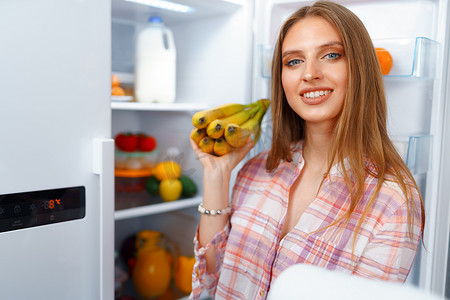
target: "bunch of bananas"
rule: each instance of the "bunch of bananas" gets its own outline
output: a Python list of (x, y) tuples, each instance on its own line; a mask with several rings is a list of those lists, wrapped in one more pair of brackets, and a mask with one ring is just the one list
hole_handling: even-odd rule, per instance
[(191, 139), (198, 144), (200, 149), (204, 152), (220, 156), (227, 154), (234, 148), (238, 148), (245, 145), (250, 135), (253, 135), (255, 144), (259, 138), (261, 130), (261, 122), (270, 104), (270, 99), (262, 99), (248, 105), (232, 103), (221, 105), (217, 107), (195, 113), (192, 118), (194, 128), (191, 133)]

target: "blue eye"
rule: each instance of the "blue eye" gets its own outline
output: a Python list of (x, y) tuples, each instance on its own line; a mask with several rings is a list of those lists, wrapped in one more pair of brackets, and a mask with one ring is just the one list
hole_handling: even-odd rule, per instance
[(293, 66), (298, 64), (301, 63), (301, 60), (297, 59), (291, 59), (293, 60), (289, 60), (286, 64), (286, 66)]
[(330, 53), (324, 56), (324, 57), (331, 60), (334, 60), (339, 58), (343, 56), (342, 55), (338, 53)]

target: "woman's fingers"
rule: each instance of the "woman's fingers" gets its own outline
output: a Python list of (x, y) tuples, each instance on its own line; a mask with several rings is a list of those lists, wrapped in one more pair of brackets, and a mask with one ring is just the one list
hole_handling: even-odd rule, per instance
[(232, 151), (222, 156), (217, 156), (203, 152), (197, 144), (191, 138), (190, 140), (191, 146), (197, 158), (200, 162), (204, 168), (214, 167), (214, 168), (218, 167), (222, 170), (230, 170), (234, 168), (248, 153), (254, 145), (254, 141), (253, 137), (249, 137), (247, 142), (243, 147), (233, 149)]

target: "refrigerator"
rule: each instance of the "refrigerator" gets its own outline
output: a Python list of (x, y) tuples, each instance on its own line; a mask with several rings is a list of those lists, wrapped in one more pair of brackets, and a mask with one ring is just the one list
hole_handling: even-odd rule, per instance
[(110, 51), (110, 2), (106, 0), (94, 1), (0, 1), (0, 77), (2, 93), (0, 106), (1, 134), (4, 138), (1, 149), (0, 176), (0, 258), (0, 289), (2, 299), (112, 299), (114, 276), (114, 218), (113, 187), (114, 141), (110, 138), (111, 114), (109, 97)]
[[(196, 111), (230, 102), (247, 103), (270, 97), (270, 64), (275, 39), (283, 20), (299, 7), (313, 1), (269, 0), (173, 0), (191, 8), (186, 14), (146, 5), (144, 0), (135, 3), (123, 0), (75, 1), (6, 1), (0, 2), (0, 86), (3, 91), (0, 110), (4, 142), (0, 150), (0, 243), (1, 265), (0, 278), (2, 294), (9, 299), (47, 298), (52, 299), (110, 299), (124, 295), (137, 296), (130, 278), (117, 290), (116, 266), (127, 273), (127, 262), (122, 259), (120, 251), (127, 239), (144, 229), (160, 231), (177, 244), (181, 255), (193, 255), (192, 239), (199, 217), (195, 207), (202, 201), (202, 169), (191, 150), (188, 137), (192, 129), (191, 116)], [(386, 48), (392, 55), (394, 64), (390, 74), (383, 77), (387, 92), (389, 133), (418, 183), (425, 201), (426, 217), (424, 246), (420, 248), (407, 283), (441, 296), (450, 296), (447, 274), (449, 243), (450, 158), (449, 73), (450, 8), (448, 0), (338, 0), (358, 15), (366, 26), (376, 46)], [(182, 166), (183, 173), (193, 178), (199, 190), (195, 196), (167, 203), (144, 192), (127, 194), (115, 192), (114, 163), (114, 138), (119, 132), (146, 132), (157, 139), (160, 160), (174, 160)], [(176, 99), (174, 103), (138, 103), (134, 101), (111, 101), (111, 74), (117, 75), (126, 91), (132, 98), (134, 79), (134, 56), (136, 36), (152, 15), (158, 15), (173, 33), (177, 50)], [(250, 156), (270, 147), (270, 112), (263, 121), (263, 134)], [(174, 290), (172, 299), (185, 296)]]

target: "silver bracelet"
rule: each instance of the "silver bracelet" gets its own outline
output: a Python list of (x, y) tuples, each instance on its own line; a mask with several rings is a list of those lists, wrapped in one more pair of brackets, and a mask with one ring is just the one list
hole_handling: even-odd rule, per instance
[(202, 214), (210, 215), (212, 216), (216, 215), (220, 215), (228, 213), (232, 212), (231, 211), (231, 206), (228, 207), (224, 209), (214, 210), (210, 210), (203, 207), (203, 203), (200, 203), (198, 207), (198, 211)]

